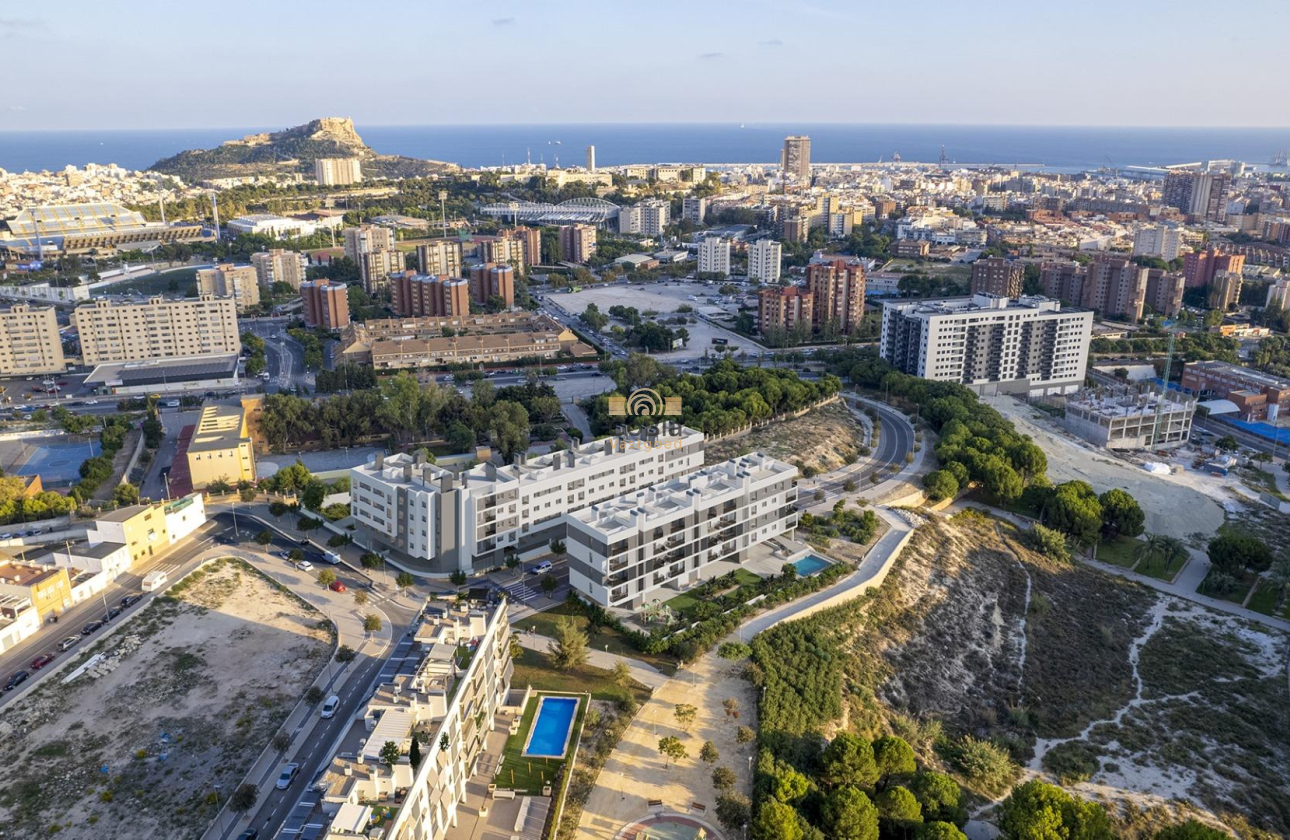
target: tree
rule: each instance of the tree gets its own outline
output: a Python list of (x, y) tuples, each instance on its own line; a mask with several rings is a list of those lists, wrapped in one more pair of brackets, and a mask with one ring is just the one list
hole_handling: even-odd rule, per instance
[(906, 788), (898, 786), (885, 789), (877, 795), (875, 803), (881, 820), (888, 825), (906, 831), (923, 821), (920, 805), (914, 795)]
[(941, 821), (925, 823), (919, 835), (919, 840), (967, 840), (966, 835), (957, 827), (953, 824)]
[(401, 571), (396, 577), (396, 585), (400, 591), (406, 590), (415, 584), (415, 577), (410, 573), (406, 571)]
[(591, 328), (593, 332), (599, 332), (609, 323), (609, 317), (600, 311), (598, 307), (595, 303), (590, 303), (579, 317), (585, 323)]
[(1218, 439), (1215, 443), (1216, 447), (1225, 451), (1235, 451), (1239, 448), (1239, 444), (1233, 436), (1229, 434)]
[(747, 726), (740, 726), (736, 732), (736, 742), (739, 744), (746, 744), (755, 740), (756, 734), (752, 728)]
[(113, 496), (113, 501), (120, 506), (124, 506), (138, 504), (140, 496), (138, 487), (128, 482), (123, 482), (114, 489)]
[(723, 766), (715, 768), (712, 772), (711, 780), (714, 787), (717, 791), (722, 792), (733, 790), (737, 782), (737, 777), (733, 770)]
[(389, 765), (393, 765), (397, 763), (401, 754), (398, 745), (395, 741), (390, 740), (384, 742), (379, 752), (379, 757), (382, 763)]
[(409, 760), (414, 772), (418, 769), (422, 759), (420, 748), (420, 739), (414, 735), (410, 746), (409, 755)]
[(342, 663), (346, 663), (352, 661), (356, 658), (356, 651), (347, 645), (340, 645), (334, 657), (336, 661)]
[(491, 441), (507, 463), (529, 448), (529, 419), (527, 411), (520, 403), (506, 400), (499, 400), (489, 409), (487, 430)]
[(455, 586), (464, 586), (468, 580), (467, 574), (463, 571), (459, 570), (455, 570), (450, 574), (449, 581)]
[(238, 786), (230, 796), (227, 807), (236, 814), (243, 814), (252, 809), (258, 800), (258, 787), (250, 783), (245, 783)]
[(676, 736), (667, 736), (658, 740), (658, 751), (665, 759), (669, 767), (672, 762), (678, 762), (689, 755), (683, 743)]
[(1272, 553), (1266, 543), (1256, 538), (1240, 534), (1224, 534), (1210, 540), (1207, 547), (1208, 556), (1215, 567), (1222, 571), (1238, 576), (1243, 572), (1264, 572), (1272, 566)]
[(966, 824), (968, 817), (964, 804), (964, 797), (960, 786), (948, 775), (932, 771), (924, 771), (916, 774), (907, 787), (919, 802), (925, 820), (932, 822), (940, 821), (960, 826)]
[(865, 788), (872, 787), (879, 777), (872, 746), (868, 740), (847, 732), (836, 735), (823, 752), (821, 759), (822, 766), (821, 779), (831, 786), (839, 787), (849, 785)]
[(723, 708), (727, 717), (730, 718), (738, 719), (740, 712), (740, 704), (737, 698), (731, 697), (722, 701)]
[(323, 569), (319, 571), (317, 579), (322, 586), (329, 586), (337, 580), (335, 572), (330, 569)]
[(363, 553), (360, 557), (360, 565), (366, 569), (379, 570), (384, 564), (383, 557), (371, 551)]
[(1278, 589), (1278, 596), (1273, 614), (1280, 614), (1286, 597), (1287, 590), (1290, 586), (1290, 556), (1281, 556), (1274, 561), (1270, 567), (1268, 576), (1270, 580)]
[(614, 683), (621, 687), (625, 687), (630, 684), (632, 678), (629, 666), (621, 660), (616, 662), (611, 670), (611, 677)]
[(552, 539), (549, 545), (551, 552), (558, 558), (563, 556), (566, 552), (566, 545), (564, 541), (557, 539)]
[(1102, 511), (1100, 502), (1090, 485), (1081, 481), (1069, 481), (1055, 487), (1047, 506), (1045, 519), (1047, 524), (1067, 534), (1079, 545), (1092, 545), (1097, 541), (1102, 525)]
[(271, 533), (266, 529), (262, 529), (256, 534), (255, 539), (256, 542), (263, 547), (266, 547), (272, 543), (273, 538)]
[(823, 818), (826, 835), (833, 840), (877, 840), (879, 815), (877, 809), (865, 793), (854, 786), (844, 785), (831, 792), (825, 800), (823, 808)]
[(718, 648), (718, 656), (724, 659), (735, 661), (747, 658), (751, 653), (751, 647), (745, 644), (738, 642), (723, 642)]
[(773, 799), (761, 803), (751, 827), (752, 840), (802, 840), (803, 836), (796, 812), (792, 807)]
[(322, 688), (316, 685), (311, 687), (306, 691), (305, 698), (306, 702), (312, 705), (316, 704), (322, 700), (324, 696), (324, 692)]
[(1186, 822), (1166, 827), (1157, 832), (1154, 836), (1154, 840), (1230, 840), (1231, 835), (1224, 831), (1214, 828), (1193, 819)]
[(558, 583), (554, 576), (548, 574), (543, 577), (540, 584), (542, 591), (549, 596), (555, 591), (558, 586)]
[(925, 493), (932, 502), (956, 496), (959, 491), (959, 483), (952, 473), (947, 470), (937, 470), (927, 474), (923, 479)]
[(366, 632), (371, 633), (380, 631), (383, 625), (381, 617), (374, 613), (365, 616), (363, 620), (363, 628)]
[(771, 784), (771, 794), (777, 800), (791, 805), (806, 796), (809, 791), (809, 783), (805, 775), (789, 767), (785, 767), (774, 775)]
[(716, 805), (716, 815), (718, 820), (724, 828), (731, 832), (731, 836), (736, 836), (748, 822), (751, 816), (751, 807), (748, 798), (738, 792), (726, 792), (718, 797)]
[(1012, 840), (1058, 840), (1062, 838), (1078, 838), (1082, 840), (1109, 840), (1113, 837), (1108, 816), (1102, 806), (1073, 797), (1060, 788), (1037, 780), (1033, 780), (1015, 788), (1000, 807), (998, 824), (1002, 837)]
[(301, 496), (301, 503), (306, 509), (316, 511), (320, 509), (324, 501), (327, 494), (327, 485), (323, 482), (314, 478), (304, 487)]
[(684, 729), (688, 731), (693, 724), (697, 716), (697, 708), (693, 705), (681, 703), (674, 706), (674, 717), (680, 726)]
[(289, 506), (280, 500), (273, 500), (269, 506), (269, 513), (277, 519), (289, 511)]
[(699, 757), (704, 763), (713, 764), (720, 759), (720, 755), (718, 750), (712, 741), (708, 740), (703, 743), (699, 753)]
[(353, 598), (356, 606), (363, 606), (367, 604), (369, 600), (369, 597), (366, 591), (362, 589), (356, 589), (353, 593)]
[(571, 616), (559, 616), (554, 629), (554, 636), (548, 646), (548, 651), (556, 668), (563, 671), (573, 670), (586, 664), (588, 657), (588, 638), (586, 633), (580, 629)]
[(914, 752), (908, 743), (902, 739), (894, 736), (881, 736), (872, 743), (875, 764), (880, 777), (881, 785), (885, 787), (895, 781), (909, 778), (916, 772), (917, 766)]
[(1114, 488), (1102, 494), (1099, 499), (1102, 509), (1102, 533), (1109, 537), (1123, 536), (1132, 538), (1142, 534), (1145, 515), (1138, 503), (1130, 494), (1120, 488)]

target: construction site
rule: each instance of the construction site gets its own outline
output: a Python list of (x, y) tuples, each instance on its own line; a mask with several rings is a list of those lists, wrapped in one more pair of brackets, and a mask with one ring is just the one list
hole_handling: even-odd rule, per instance
[(1115, 450), (1175, 448), (1189, 440), (1197, 402), (1195, 398), (1172, 390), (1163, 391), (1141, 385), (1127, 384), (1122, 386), (1097, 387), (1085, 389), (1064, 399), (1062, 424), (1074, 434), (1098, 446)]

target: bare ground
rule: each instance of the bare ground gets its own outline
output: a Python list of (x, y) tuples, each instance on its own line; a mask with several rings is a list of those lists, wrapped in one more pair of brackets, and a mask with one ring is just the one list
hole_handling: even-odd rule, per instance
[(723, 461), (754, 451), (762, 451), (776, 458), (823, 473), (854, 462), (860, 447), (867, 441), (868, 436), (863, 426), (839, 400), (811, 411), (799, 418), (766, 425), (742, 436), (718, 440), (707, 445), (705, 458), (712, 463)]
[(60, 837), (111, 840), (152, 836), (170, 838), (197, 837), (214, 816), (216, 784), (227, 794), (235, 787), (312, 680), (330, 652), (330, 631), (319, 628), (319, 614), (239, 561), (224, 560), (204, 568), (130, 620), (126, 627), (80, 654), (82, 659), (101, 652), (105, 660), (67, 685), (61, 683), (69, 668), (0, 715), (0, 823), (17, 836), (44, 836), (57, 830)]

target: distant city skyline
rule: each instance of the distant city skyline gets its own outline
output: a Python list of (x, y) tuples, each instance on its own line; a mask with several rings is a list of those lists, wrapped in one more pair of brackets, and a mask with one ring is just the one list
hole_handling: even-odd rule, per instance
[[(563, 123), (810, 122), (1057, 126), (1290, 127), (1290, 110), (1275, 107), (1290, 61), (1283, 50), (1267, 48), (1261, 34), (1290, 30), (1290, 6), (1270, 0), (1248, 0), (1223, 16), (1241, 24), (1208, 32), (1197, 23), (1211, 19), (1212, 7), (1195, 0), (1177, 2), (1045, 4), (1003, 0), (985, 6), (932, 1), (913, 15), (896, 5), (823, 1), (781, 4), (755, 0), (734, 6), (662, 0), (636, 7), (573, 0), (550, 6), (505, 1), (476, 9), (440, 2), (386, 5), (370, 26), (425, 36), (395, 40), (363, 34), (369, 9), (339, 0), (319, 0), (306, 16), (288, 5), (232, 1), (216, 7), (145, 2), (124, 6), (69, 0), (54, 16), (37, 5), (0, 1), (0, 37), (10, 81), (0, 96), (0, 131), (183, 128), (297, 124), (322, 115), (350, 115), (358, 125), (453, 125)], [(1186, 59), (1200, 39), (1205, 60)]]

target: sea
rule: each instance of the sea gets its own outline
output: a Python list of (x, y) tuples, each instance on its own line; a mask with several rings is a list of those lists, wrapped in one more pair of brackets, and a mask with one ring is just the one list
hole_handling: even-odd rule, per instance
[[(942, 156), (956, 164), (1038, 165), (1053, 171), (1071, 172), (1132, 165), (1155, 166), (1218, 159), (1238, 160), (1266, 166), (1275, 152), (1290, 147), (1290, 128), (1185, 128), (839, 124), (591, 124), (356, 126), (363, 141), (377, 152), (446, 161), (473, 168), (529, 161), (564, 166), (584, 164), (586, 146), (595, 145), (598, 166), (659, 162), (720, 163), (770, 163), (778, 161), (785, 135), (802, 133), (812, 138), (811, 158), (815, 163), (858, 163), (901, 160), (936, 163)], [(67, 164), (114, 163), (129, 169), (145, 169), (158, 160), (187, 149), (210, 148), (247, 134), (283, 128), (263, 127), (132, 130), (0, 132), (0, 168), (13, 172), (63, 169)]]

